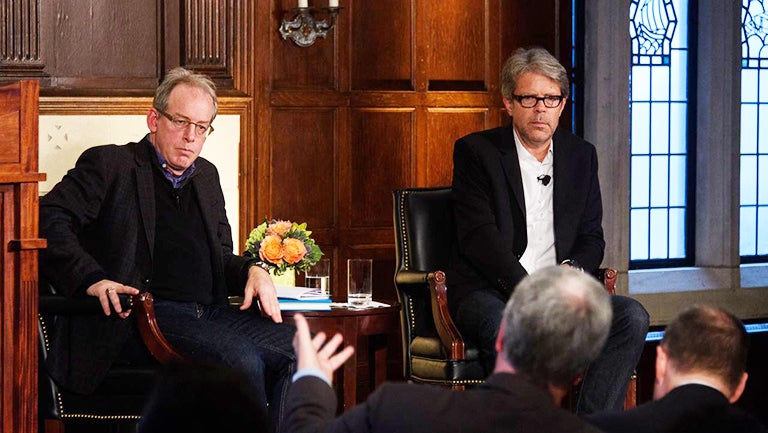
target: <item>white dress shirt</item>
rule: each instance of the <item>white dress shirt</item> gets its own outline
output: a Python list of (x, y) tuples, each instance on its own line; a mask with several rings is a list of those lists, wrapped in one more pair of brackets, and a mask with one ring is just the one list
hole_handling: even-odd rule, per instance
[[(553, 211), (553, 151), (554, 143), (551, 141), (545, 158), (540, 162), (523, 147), (515, 130), (514, 134), (523, 187), (525, 207), (527, 238), (527, 246), (519, 261), (529, 274), (543, 267), (556, 265), (556, 259)], [(549, 176), (549, 181), (544, 186), (543, 176)]]

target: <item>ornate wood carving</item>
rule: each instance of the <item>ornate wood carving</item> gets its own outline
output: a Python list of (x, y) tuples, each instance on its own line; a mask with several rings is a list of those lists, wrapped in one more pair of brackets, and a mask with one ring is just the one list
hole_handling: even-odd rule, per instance
[(0, 4), (0, 76), (15, 77), (40, 77), (44, 76), (43, 70), (44, 66), (41, 55), (40, 26), (40, 0), (6, 0)]
[(228, 83), (226, 87), (232, 87), (231, 56), (230, 52), (232, 44), (233, 34), (237, 29), (230, 21), (234, 15), (235, 2), (231, 0), (184, 0), (182, 13), (184, 38), (182, 50), (184, 66), (209, 75), (218, 81), (224, 80)]

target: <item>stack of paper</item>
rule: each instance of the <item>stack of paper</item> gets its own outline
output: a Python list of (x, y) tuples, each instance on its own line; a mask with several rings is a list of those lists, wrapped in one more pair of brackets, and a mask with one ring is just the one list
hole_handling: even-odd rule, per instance
[(298, 311), (305, 310), (314, 310), (329, 311), (331, 308), (331, 300), (329, 295), (322, 293), (319, 289), (313, 288), (289, 286), (275, 286), (277, 292), (278, 300), (281, 311), (289, 311), (294, 310)]

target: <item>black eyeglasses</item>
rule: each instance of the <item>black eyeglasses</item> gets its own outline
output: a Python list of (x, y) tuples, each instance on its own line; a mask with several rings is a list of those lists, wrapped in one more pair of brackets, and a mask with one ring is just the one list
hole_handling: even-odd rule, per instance
[(213, 133), (214, 129), (212, 125), (208, 125), (196, 123), (182, 118), (173, 116), (159, 109), (155, 108), (156, 111), (168, 119), (171, 123), (175, 129), (182, 130), (187, 129), (191, 125), (195, 125), (194, 131), (197, 136), (208, 136)]
[(540, 97), (535, 96), (531, 95), (513, 95), (514, 99), (518, 101), (523, 108), (532, 108), (536, 106), (541, 100), (546, 108), (555, 108), (559, 106), (563, 101), (564, 97), (560, 95), (551, 95)]

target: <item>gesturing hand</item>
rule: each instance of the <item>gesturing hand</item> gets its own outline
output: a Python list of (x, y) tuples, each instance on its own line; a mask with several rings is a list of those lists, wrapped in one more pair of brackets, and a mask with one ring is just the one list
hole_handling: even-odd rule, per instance
[(122, 311), (118, 294), (123, 293), (131, 295), (136, 295), (140, 293), (138, 289), (128, 286), (123, 285), (114, 281), (104, 279), (90, 286), (86, 292), (88, 295), (98, 297), (99, 301), (102, 306), (104, 312), (108, 317), (111, 313), (110, 304), (111, 303), (116, 313), (118, 313), (119, 317), (124, 319), (130, 315), (131, 310)]
[(352, 346), (346, 346), (343, 350), (336, 352), (343, 340), (343, 337), (337, 333), (329, 341), (324, 344), (326, 338), (325, 333), (320, 332), (312, 339), (306, 318), (301, 313), (295, 313), (294, 318), (297, 331), (294, 337), (293, 344), (294, 349), (297, 356), (297, 366), (298, 370), (311, 367), (319, 369), (326, 377), (329, 383), (332, 381), (333, 372), (352, 356), (354, 349)]

